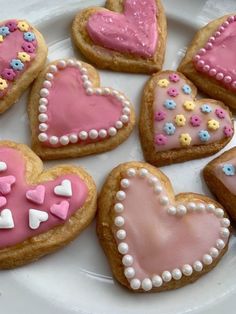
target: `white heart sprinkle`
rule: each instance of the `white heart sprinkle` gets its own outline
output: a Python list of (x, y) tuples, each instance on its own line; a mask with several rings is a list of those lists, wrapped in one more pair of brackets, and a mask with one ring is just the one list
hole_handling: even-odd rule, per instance
[(54, 192), (56, 195), (65, 196), (71, 197), (72, 195), (72, 190), (71, 181), (69, 180), (63, 180), (61, 184), (62, 185), (59, 185), (54, 188)]
[(48, 220), (48, 213), (44, 211), (34, 209), (30, 209), (29, 212), (29, 224), (30, 228), (34, 230), (39, 228), (40, 224)]
[(1, 211), (0, 218), (0, 229), (10, 229), (14, 228), (14, 223), (11, 211), (10, 209), (5, 209)]
[(7, 164), (6, 163), (1, 161), (0, 164), (0, 172), (7, 170)]

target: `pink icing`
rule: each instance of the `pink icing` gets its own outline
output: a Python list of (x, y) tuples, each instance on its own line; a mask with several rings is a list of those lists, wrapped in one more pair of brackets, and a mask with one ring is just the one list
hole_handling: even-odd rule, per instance
[(236, 85), (236, 56), (235, 52), (236, 48), (236, 18), (231, 17), (221, 25), (215, 34), (211, 34), (211, 36), (206, 44), (205, 48), (200, 49), (197, 56), (194, 57), (194, 64), (196, 69), (201, 72), (211, 77), (215, 77), (217, 81), (228, 88), (233, 88), (235, 91)]
[[(26, 183), (25, 178), (25, 164), (22, 153), (12, 148), (7, 148), (1, 147), (0, 150), (1, 161), (4, 161), (7, 165), (7, 170), (2, 172), (1, 173), (0, 177), (12, 175), (16, 177), (16, 182), (12, 187), (12, 191), (6, 196), (7, 200), (6, 208), (11, 210), (15, 226), (14, 229), (0, 229), (0, 249), (8, 247), (22, 242), (27, 239), (47, 231), (65, 222), (50, 213), (50, 208), (53, 204), (57, 204), (64, 200), (69, 201), (69, 207), (67, 219), (71, 217), (75, 211), (79, 209), (84, 203), (88, 194), (88, 188), (84, 181), (74, 174), (70, 174), (55, 178), (55, 180), (41, 183), (45, 188), (46, 191), (44, 203), (41, 205), (37, 205), (26, 199), (26, 192), (29, 190), (35, 189), (35, 187)], [(47, 222), (43, 222), (37, 230), (30, 229), (29, 224), (29, 209), (35, 209), (44, 211), (49, 214), (49, 218)], [(54, 187), (60, 184), (65, 178), (71, 181), (73, 193), (72, 197), (57, 196), (54, 192)]]
[[(211, 143), (222, 139), (233, 135), (229, 133), (225, 134), (225, 128), (233, 130), (233, 125), (230, 116), (226, 110), (224, 119), (218, 117), (216, 110), (221, 109), (218, 104), (208, 103), (212, 109), (212, 112), (208, 113), (203, 113), (201, 110), (201, 106), (206, 103), (202, 101), (201, 105), (196, 105), (194, 111), (189, 111), (184, 108), (183, 105), (186, 101), (193, 101), (193, 96), (191, 92), (189, 95), (183, 92), (182, 88), (187, 82), (181, 77), (178, 82), (173, 82), (169, 81), (168, 87), (161, 87), (156, 84), (153, 112), (164, 111), (166, 118), (160, 121), (154, 120), (154, 127), (155, 137), (162, 134), (166, 136), (165, 132), (163, 130), (165, 123), (170, 122), (174, 124), (176, 128), (175, 133), (167, 138), (165, 145), (157, 145), (158, 143), (154, 139), (156, 150), (163, 151), (182, 147), (179, 138), (181, 134), (187, 133), (192, 137), (191, 145), (202, 145)], [(175, 116), (183, 113), (186, 119), (186, 124), (183, 126), (177, 126), (175, 122)], [(219, 129), (215, 131), (209, 130), (207, 124), (212, 118), (220, 123)], [(208, 142), (201, 141), (199, 137), (199, 130), (207, 130), (211, 136)], [(164, 104), (167, 99), (173, 100), (176, 104), (176, 108), (171, 110), (167, 109)], [(167, 90), (174, 87), (179, 91), (179, 95), (173, 98), (168, 95)], [(169, 80), (169, 74), (163, 73), (159, 76), (159, 80), (164, 79)], [(198, 116), (201, 123), (192, 123), (192, 116)]]
[[(196, 260), (202, 260), (203, 255), (207, 253), (211, 247), (214, 247), (216, 242), (220, 235), (220, 221), (214, 214), (205, 212), (199, 213), (189, 213), (182, 217), (172, 216), (167, 213), (167, 207), (161, 206), (158, 198), (147, 180), (138, 177), (130, 178), (130, 185), (126, 191), (126, 197), (123, 203), (125, 209), (122, 215), (125, 220), (125, 225), (126, 235), (125, 241), (129, 247), (129, 253), (134, 259), (133, 266), (136, 272), (135, 277), (141, 279), (151, 277), (155, 274), (161, 275), (163, 271), (167, 270), (171, 271), (176, 268), (182, 268), (183, 264), (188, 264), (192, 265)], [(164, 188), (161, 196), (168, 195)]]
[(141, 57), (148, 58), (153, 56), (155, 52), (158, 40), (157, 19), (157, 8), (155, 0), (126, 0), (124, 3), (124, 13), (122, 14), (105, 10), (101, 10), (90, 16), (87, 25), (87, 30), (93, 42), (99, 45), (112, 50), (125, 53), (130, 53)]
[(236, 170), (236, 158), (233, 158), (233, 159), (226, 161), (223, 163), (218, 165), (214, 170), (214, 172), (216, 176), (224, 185), (232, 194), (236, 195), (236, 175), (230, 176), (225, 174), (222, 169), (225, 164), (230, 164), (234, 166)]
[[(24, 32), (23, 32), (18, 29), (15, 30), (10, 32), (10, 34), (5, 37), (3, 41), (0, 44), (0, 77), (3, 74), (4, 79), (8, 79), (5, 72), (10, 67), (10, 63), (12, 59), (17, 59), (18, 52), (24, 52), (23, 45), (23, 44), (27, 43), (24, 39)], [(31, 60), (30, 62), (28, 62), (24, 63), (24, 69), (21, 71), (15, 71), (16, 77), (16, 79), (25, 71), (30, 67), (31, 61), (36, 57), (36, 53), (32, 53), (28, 52), (30, 54)], [(10, 89), (12, 84), (12, 80), (11, 78), (8, 82), (8, 88), (2, 91), (0, 91), (0, 98), (4, 96)], [(6, 24), (1, 24), (0, 26), (3, 26), (10, 22), (12, 23), (16, 23), (19, 21), (11, 20), (4, 23)], [(32, 45), (37, 46), (37, 42), (35, 40), (32, 44)], [(29, 32), (33, 32), (32, 28), (29, 28)], [(13, 74), (10, 76), (13, 77)]]
[[(49, 125), (47, 132), (47, 136), (57, 136), (70, 135), (72, 132), (77, 134), (82, 131), (86, 131), (88, 132), (93, 129), (108, 129), (114, 125), (116, 121), (118, 121), (122, 113), (122, 103), (115, 97), (111, 95), (87, 95), (81, 77), (80, 69), (73, 67), (67, 67), (63, 70), (60, 70), (55, 76), (50, 89), (50, 93), (48, 97), (48, 108), (47, 112), (48, 118), (47, 124)], [(42, 145), (53, 146), (48, 142), (46, 142)], [(61, 146), (60, 142), (57, 146)]]

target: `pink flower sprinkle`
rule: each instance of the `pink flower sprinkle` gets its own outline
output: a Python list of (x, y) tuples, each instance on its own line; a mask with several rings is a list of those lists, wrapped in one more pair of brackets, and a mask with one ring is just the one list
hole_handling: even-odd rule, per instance
[(216, 114), (218, 118), (223, 119), (225, 118), (225, 111), (223, 109), (219, 108), (218, 107), (215, 111)]
[(224, 129), (224, 133), (226, 137), (232, 137), (234, 132), (233, 128), (229, 126), (225, 126)]
[(174, 97), (178, 96), (179, 94), (178, 90), (176, 89), (178, 88), (172, 87), (168, 89), (167, 92), (169, 96)]
[(170, 81), (174, 82), (178, 82), (180, 79), (179, 75), (175, 73), (173, 73), (169, 75), (169, 77)]
[(5, 25), (9, 28), (10, 32), (15, 32), (13, 31), (17, 30), (17, 21), (15, 20), (12, 20), (8, 21)]
[(197, 127), (201, 125), (201, 121), (202, 122), (200, 117), (198, 115), (194, 115), (190, 118), (190, 122), (193, 127)]
[(13, 69), (7, 68), (5, 68), (2, 73), (3, 74), (1, 74), (4, 79), (9, 81), (13, 81), (15, 78), (16, 74)]
[(28, 42), (25, 41), (22, 45), (23, 50), (28, 53), (33, 53), (35, 50), (35, 46), (32, 44), (34, 43)]
[(166, 113), (163, 111), (158, 111), (157, 113), (156, 111), (154, 115), (155, 121), (161, 121), (165, 119), (166, 117)]
[(165, 145), (167, 142), (167, 137), (162, 134), (159, 134), (155, 136), (155, 144), (158, 145)]

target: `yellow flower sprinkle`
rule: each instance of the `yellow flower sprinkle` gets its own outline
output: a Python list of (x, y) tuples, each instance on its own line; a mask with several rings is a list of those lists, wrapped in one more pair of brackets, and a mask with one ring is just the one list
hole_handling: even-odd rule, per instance
[(180, 114), (178, 115), (176, 115), (175, 120), (176, 125), (180, 127), (184, 126), (186, 123), (186, 119), (184, 115)]
[(169, 85), (169, 81), (166, 79), (163, 79), (159, 80), (157, 84), (159, 85), (157, 86), (163, 87), (167, 87)]
[(4, 40), (4, 38), (1, 34), (0, 36), (0, 42), (3, 42)]
[(0, 90), (2, 91), (8, 87), (7, 81), (1, 78), (0, 79)]
[(180, 144), (183, 146), (188, 146), (190, 145), (192, 140), (189, 134), (188, 133), (184, 133), (180, 135)]
[(189, 111), (193, 111), (195, 107), (195, 105), (193, 101), (185, 101), (183, 105), (185, 109)]
[(209, 120), (208, 123), (208, 128), (213, 131), (217, 130), (218, 128), (219, 130), (220, 125), (221, 124), (217, 121), (213, 119), (211, 120)]
[(29, 26), (26, 22), (22, 21), (20, 21), (19, 23), (18, 21), (17, 27), (21, 30), (19, 31), (26, 32), (29, 30)]
[(19, 52), (18, 54), (18, 58), (23, 62), (29, 62), (30, 60), (31, 59), (29, 54), (25, 52)]

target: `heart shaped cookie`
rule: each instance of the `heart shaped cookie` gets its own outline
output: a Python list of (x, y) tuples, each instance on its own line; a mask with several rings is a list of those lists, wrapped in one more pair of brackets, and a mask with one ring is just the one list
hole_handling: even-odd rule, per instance
[(99, 68), (107, 68), (116, 71), (120, 71), (140, 73), (152, 73), (161, 69), (164, 59), (166, 40), (166, 20), (164, 10), (160, 0), (141, 0), (137, 1), (131, 0), (123, 0), (119, 1), (113, 0), (106, 0), (106, 9), (95, 7), (88, 8), (78, 13), (74, 20), (72, 28), (72, 38), (75, 44), (86, 57)]
[[(96, 211), (96, 187), (93, 180), (82, 168), (66, 165), (57, 167), (44, 171), (41, 160), (25, 145), (6, 141), (0, 143), (0, 162), (6, 163), (6, 169), (0, 173), (0, 182), (9, 181), (5, 178), (15, 178), (8, 193), (0, 192), (0, 269), (6, 269), (16, 267), (28, 263), (56, 250), (70, 242), (92, 221)], [(70, 184), (70, 193), (57, 193), (56, 188), (64, 183), (62, 182), (67, 182), (67, 189)]]
[(183, 193), (175, 196), (168, 178), (160, 171), (146, 163), (131, 162), (120, 165), (112, 171), (104, 185), (99, 200), (99, 209), (97, 227), (98, 236), (111, 265), (114, 276), (123, 285), (130, 289), (141, 292), (146, 291), (159, 291), (173, 289), (183, 286), (196, 280), (215, 266), (226, 251), (228, 242), (230, 221), (225, 215), (224, 211), (218, 203), (205, 196), (193, 193)]
[(60, 60), (49, 65), (39, 76), (32, 90), (28, 108), (29, 116), (31, 124), (33, 150), (44, 159), (53, 159), (69, 157), (75, 157), (97, 153), (113, 149), (125, 140), (130, 134), (133, 128), (135, 121), (135, 116), (133, 107), (125, 96), (121, 93), (111, 88), (104, 88), (100, 87), (98, 72), (91, 66), (85, 63), (73, 60)]
[(203, 91), (212, 97), (221, 100), (227, 105), (235, 109), (236, 107), (236, 58), (235, 54), (236, 44), (236, 15), (227, 15), (211, 22), (198, 31), (188, 49), (184, 58), (179, 67), (179, 71), (184, 73), (188, 77)]
[(204, 157), (215, 153), (224, 147), (230, 140), (234, 133), (234, 128), (230, 111), (222, 102), (210, 99), (196, 99), (197, 90), (195, 86), (180, 73), (172, 71), (165, 71), (155, 74), (147, 83), (143, 95), (139, 125), (141, 141), (145, 159), (151, 163), (157, 166), (165, 165), (189, 160)]
[(24, 92), (37, 76), (44, 66), (47, 56), (47, 47), (43, 37), (39, 31), (24, 20), (8, 20), (0, 23), (0, 113), (2, 113), (18, 100), (22, 93)]
[(204, 178), (208, 186), (211, 191), (225, 207), (231, 217), (236, 221), (236, 149), (235, 147), (225, 152), (221, 155), (212, 161), (205, 167), (203, 172)]

